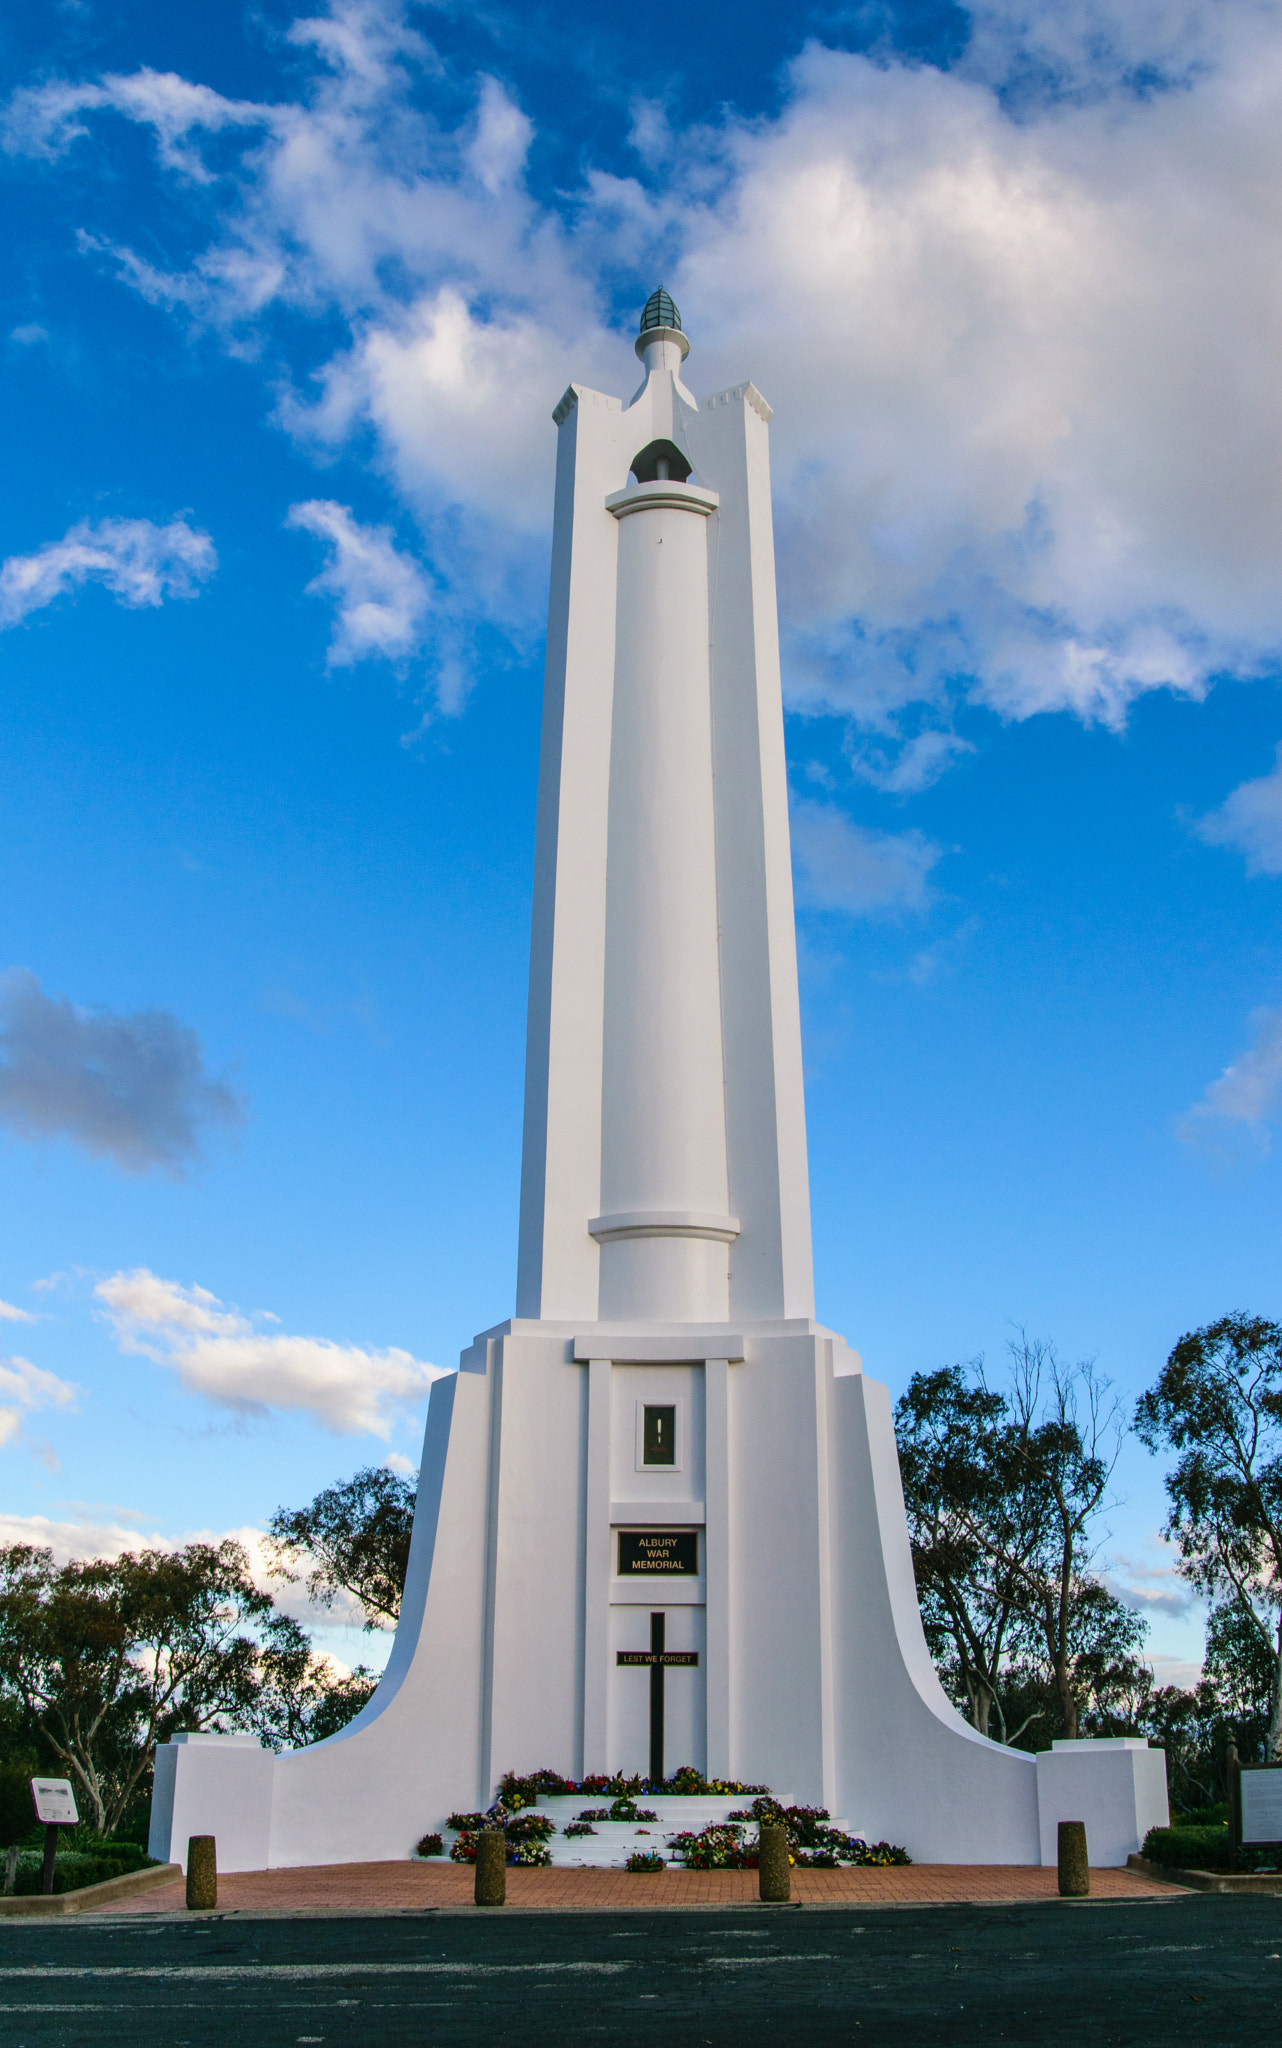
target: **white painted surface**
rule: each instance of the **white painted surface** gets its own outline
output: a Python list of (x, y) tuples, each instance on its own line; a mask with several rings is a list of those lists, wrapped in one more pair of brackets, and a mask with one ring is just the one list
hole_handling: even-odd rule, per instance
[[(680, 485), (640, 484), (606, 498), (619, 526), (607, 856), (606, 933), (604, 961), (600, 1208), (594, 1239), (600, 1246), (599, 1313), (620, 1320), (716, 1321), (728, 1316), (730, 1239), (702, 1221), (729, 1216), (717, 915), (717, 880), (711, 726), (708, 527), (715, 496)], [(668, 1220), (684, 1213), (700, 1220), (689, 1224)]]
[(1089, 1864), (1098, 1867), (1124, 1866), (1129, 1855), (1139, 1851), (1149, 1828), (1169, 1826), (1165, 1752), (1135, 1738), (1056, 1741), (1049, 1752), (1038, 1753), (1037, 1762), (1042, 1863), (1053, 1867), (1058, 1861), (1058, 1825), (1062, 1820), (1085, 1823)]
[[(559, 443), (535, 876), (517, 1309), (521, 1317), (685, 1321), (813, 1315), (807, 1172), (768, 467), (767, 405), (747, 383), (699, 404), (679, 378), (687, 340), (662, 329), (640, 339), (647, 378), (630, 405), (573, 385), (557, 408)], [(657, 439), (670, 440), (694, 467), (689, 483), (627, 485), (631, 458)], [(599, 1239), (584, 1224), (675, 1211), (693, 1212), (690, 1228)], [(698, 1211), (735, 1231), (731, 1256), (692, 1221)]]
[[(594, 1822), (595, 1836), (567, 1838), (563, 1831), (566, 1823), (574, 1821), (581, 1811), (607, 1809), (612, 1802), (606, 1795), (576, 1795), (572, 1797), (539, 1798), (537, 1811), (551, 1815), (558, 1830), (548, 1841), (553, 1867), (594, 1867), (623, 1868), (629, 1855), (638, 1851), (659, 1852), (666, 1862), (681, 1867), (672, 1853), (672, 1840), (680, 1832), (698, 1832), (710, 1825), (723, 1823), (733, 1811), (743, 1812), (751, 1806), (751, 1796), (703, 1797), (644, 1797), (637, 1801), (638, 1808), (658, 1816), (653, 1822)], [(755, 1836), (756, 1823), (746, 1823), (748, 1838)]]
[[(616, 1665), (620, 1645), (643, 1646), (650, 1612), (664, 1612), (670, 1645), (698, 1649), (699, 1667), (670, 1669), (667, 1769), (692, 1761), (717, 1776), (773, 1785), (931, 1861), (1038, 1862), (1038, 1763), (970, 1731), (939, 1688), (919, 1620), (888, 1397), (841, 1338), (815, 1324), (765, 402), (749, 383), (698, 403), (681, 380), (686, 338), (663, 329), (639, 343), (647, 378), (630, 405), (574, 385), (561, 401), (536, 855), (516, 1318), (477, 1338), (456, 1378), (433, 1385), (406, 1595), (388, 1674), (362, 1715), (330, 1742), (277, 1759), (177, 1745), (161, 1753), (153, 1815), (153, 1854), (169, 1855), (198, 1831), (230, 1834), (238, 1856), (280, 1866), (405, 1856), (452, 1811), (487, 1807), (503, 1771), (551, 1767), (567, 1777), (647, 1767), (644, 1671)], [(701, 1532), (698, 1579), (619, 1579), (616, 1534), (645, 1520)], [(671, 1399), (682, 1417), (679, 1467), (638, 1469), (638, 1402)], [(656, 439), (671, 441), (693, 468), (689, 484), (628, 485), (630, 462)], [(1082, 1763), (1073, 1788), (1098, 1782)]]
[(215, 1836), (217, 1868), (224, 1873), (269, 1867), (274, 1757), (253, 1736), (183, 1733), (157, 1748), (148, 1853), (159, 1861), (180, 1863), (185, 1872), (189, 1839), (197, 1834)]

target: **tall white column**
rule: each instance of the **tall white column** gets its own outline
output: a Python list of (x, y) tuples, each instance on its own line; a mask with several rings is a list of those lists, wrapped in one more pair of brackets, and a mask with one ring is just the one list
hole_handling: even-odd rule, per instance
[(589, 1226), (601, 1247), (599, 1314), (603, 1317), (714, 1321), (728, 1317), (728, 1248), (738, 1227), (729, 1213), (712, 756), (707, 533), (717, 494), (690, 484), (660, 479), (615, 493), (605, 503), (620, 524), (607, 864), (602, 1096), (601, 1213)]

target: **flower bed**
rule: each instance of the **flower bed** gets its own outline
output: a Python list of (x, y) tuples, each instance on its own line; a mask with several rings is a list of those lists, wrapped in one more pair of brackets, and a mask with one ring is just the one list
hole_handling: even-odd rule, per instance
[(787, 1830), (791, 1861), (799, 1868), (833, 1869), (840, 1865), (881, 1867), (910, 1864), (907, 1851), (884, 1842), (871, 1845), (832, 1826), (826, 1808), (784, 1807), (768, 1796), (757, 1798), (750, 1809), (733, 1812), (725, 1822), (674, 1836), (668, 1846), (691, 1869), (756, 1869), (759, 1863), (758, 1838), (746, 1838), (746, 1827), (750, 1822), (783, 1824)]
[(535, 1804), (540, 1796), (609, 1795), (612, 1799), (663, 1796), (735, 1796), (767, 1793), (768, 1787), (732, 1781), (705, 1778), (691, 1766), (682, 1766), (668, 1779), (656, 1781), (638, 1776), (593, 1776), (577, 1782), (546, 1769), (527, 1774), (506, 1773), (500, 1782), (498, 1804), (510, 1813)]
[[(642, 1796), (726, 1798), (753, 1794), (750, 1804), (698, 1829), (689, 1828), (669, 1838), (669, 1853), (693, 1870), (758, 1868), (758, 1829), (763, 1822), (779, 1822), (787, 1828), (791, 1860), (800, 1868), (906, 1865), (911, 1861), (905, 1850), (885, 1842), (870, 1844), (833, 1826), (827, 1808), (782, 1805), (767, 1788), (706, 1778), (686, 1765), (664, 1782), (618, 1776), (572, 1781), (545, 1770), (522, 1776), (509, 1772), (501, 1779), (499, 1796), (488, 1812), (451, 1813), (448, 1824), (455, 1837), (448, 1854), (457, 1863), (475, 1863), (480, 1830), (488, 1826), (505, 1830), (508, 1863), (546, 1867), (552, 1859), (548, 1841), (558, 1831), (552, 1815), (535, 1811), (538, 1798), (560, 1799), (586, 1793), (609, 1798), (609, 1805), (585, 1806), (562, 1829), (568, 1839), (596, 1835), (598, 1823), (662, 1825), (659, 1814), (638, 1803)], [(657, 1851), (636, 1850), (626, 1863), (628, 1869), (663, 1869), (667, 1864)], [(432, 1854), (426, 1838), (418, 1853)]]
[[(507, 1841), (506, 1863), (510, 1866), (546, 1867), (551, 1864), (551, 1853), (545, 1840), (536, 1838)], [(461, 1833), (450, 1848), (450, 1859), (458, 1863), (476, 1864), (479, 1847), (479, 1831)]]
[(709, 1826), (697, 1833), (684, 1831), (671, 1838), (668, 1845), (672, 1854), (680, 1858), (687, 1868), (695, 1870), (731, 1869), (754, 1869), (758, 1867), (758, 1852), (756, 1842), (746, 1845), (743, 1839), (744, 1829), (741, 1823), (728, 1822)]

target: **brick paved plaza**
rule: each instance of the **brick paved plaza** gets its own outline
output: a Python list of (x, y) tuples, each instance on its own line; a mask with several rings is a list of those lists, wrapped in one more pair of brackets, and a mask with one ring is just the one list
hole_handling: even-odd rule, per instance
[[(388, 1862), (223, 1875), (219, 1880), (219, 1909), (229, 1911), (397, 1911), (432, 1908), (472, 1910), (473, 1871), (470, 1865)], [(912, 1866), (900, 1868), (793, 1872), (793, 1898), (802, 1905), (907, 1906), (1035, 1902), (1056, 1897), (1057, 1881), (1054, 1869), (995, 1866)], [(631, 1873), (602, 1869), (517, 1869), (507, 1871), (508, 1907), (557, 1911), (675, 1910), (756, 1903), (757, 1873), (750, 1871)], [(1094, 1870), (1091, 1895), (1097, 1899), (1134, 1899), (1171, 1895), (1172, 1888), (1123, 1869)], [(183, 1885), (177, 1882), (101, 1908), (100, 1914), (156, 1915), (184, 1910)]]

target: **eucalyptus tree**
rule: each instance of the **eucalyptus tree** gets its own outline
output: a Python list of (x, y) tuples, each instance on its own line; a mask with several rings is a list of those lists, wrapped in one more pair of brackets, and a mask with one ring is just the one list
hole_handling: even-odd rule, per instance
[[(1138, 1402), (1135, 1430), (1151, 1451), (1175, 1452), (1177, 1461), (1165, 1477), (1169, 1508), (1166, 1532), (1180, 1552), (1180, 1569), (1187, 1581), (1214, 1602), (1207, 1648), (1221, 1686), (1251, 1687), (1251, 1667), (1268, 1678), (1263, 1744), (1271, 1760), (1282, 1760), (1282, 1325), (1237, 1312), (1180, 1337), (1157, 1380)], [(1247, 1719), (1250, 1701), (1243, 1695), (1237, 1709)]]
[(362, 1468), (349, 1479), (323, 1489), (305, 1508), (276, 1510), (267, 1525), (275, 1575), (293, 1582), (304, 1581), (310, 1598), (316, 1605), (331, 1607), (345, 1594), (355, 1603), (368, 1630), (396, 1625), (409, 1557), (416, 1493), (411, 1482), (384, 1466)]
[(182, 1730), (248, 1725), (260, 1683), (255, 1625), (271, 1611), (272, 1600), (253, 1585), (244, 1548), (230, 1539), (219, 1545), (194, 1543), (172, 1552), (145, 1550), (112, 1559), (56, 1564), (51, 1551), (27, 1545), (0, 1546), (0, 1673), (49, 1752), (76, 1787), (83, 1815), (100, 1834), (113, 1833), (148, 1780), (157, 1743)]
[(895, 1413), (922, 1614), (935, 1658), (954, 1679), (974, 1726), (1011, 1743), (1034, 1726), (1076, 1737), (1084, 1712), (1096, 1721), (1121, 1718), (1151, 1680), (1136, 1658), (1146, 1627), (1102, 1582), (1097, 1568), (1102, 1519), (1124, 1430), (1120, 1408), (1090, 1361), (1064, 1365), (1053, 1346), (1023, 1337), (1010, 1346), (1010, 1383), (1004, 1392), (988, 1384), (981, 1361), (914, 1376)]

